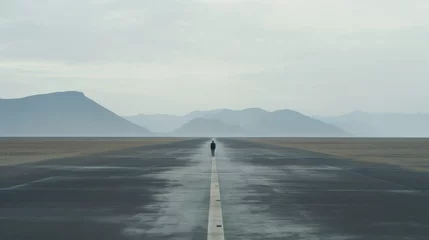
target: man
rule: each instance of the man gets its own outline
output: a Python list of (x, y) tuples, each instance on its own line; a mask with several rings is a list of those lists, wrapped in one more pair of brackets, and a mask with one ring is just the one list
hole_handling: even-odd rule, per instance
[(214, 139), (210, 145), (211, 153), (212, 153), (212, 157), (216, 156), (215, 155), (216, 145), (214, 141)]

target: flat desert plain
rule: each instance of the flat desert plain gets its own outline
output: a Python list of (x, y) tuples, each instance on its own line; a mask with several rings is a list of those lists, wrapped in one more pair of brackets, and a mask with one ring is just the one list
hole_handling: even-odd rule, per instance
[(44, 160), (69, 157), (119, 150), (143, 146), (170, 143), (178, 141), (187, 140), (184, 138), (0, 138), (0, 166), (35, 162)]
[(250, 138), (246, 141), (252, 141), (265, 144), (300, 149), (332, 155), (337, 157), (377, 163), (392, 164), (414, 170), (423, 171), (429, 171), (429, 139), (425, 138)]

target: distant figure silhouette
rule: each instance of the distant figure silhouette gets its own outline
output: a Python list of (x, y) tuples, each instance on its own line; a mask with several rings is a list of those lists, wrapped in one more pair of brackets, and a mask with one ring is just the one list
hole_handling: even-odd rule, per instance
[(215, 140), (213, 140), (210, 145), (211, 153), (213, 158), (215, 156), (216, 144), (214, 141)]

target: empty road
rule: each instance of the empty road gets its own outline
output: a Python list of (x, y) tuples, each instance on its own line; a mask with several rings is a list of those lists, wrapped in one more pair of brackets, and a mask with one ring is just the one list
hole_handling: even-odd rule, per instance
[(212, 160), (209, 148), (209, 139), (197, 139), (163, 145), (142, 147), (81, 157), (44, 161), (39, 163), (0, 167), (0, 239), (17, 240), (42, 239), (46, 240), (69, 239), (89, 240), (96, 239), (112, 240), (129, 239), (299, 239), (307, 240), (328, 239), (390, 239), (429, 239), (429, 178), (428, 174), (411, 172), (391, 166), (366, 163), (343, 159), (335, 159), (328, 155), (295, 149), (269, 146), (232, 139), (219, 139), (216, 159)]

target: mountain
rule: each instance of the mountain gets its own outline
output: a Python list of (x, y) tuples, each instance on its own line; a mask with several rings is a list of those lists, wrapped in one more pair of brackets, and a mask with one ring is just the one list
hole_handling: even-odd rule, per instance
[(181, 116), (170, 115), (166, 114), (161, 114), (151, 115), (139, 114), (139, 115), (124, 117), (124, 118), (133, 123), (146, 128), (150, 129), (150, 131), (162, 133), (168, 133), (173, 131), (178, 128), (184, 124), (189, 120), (192, 120)]
[(417, 113), (413, 114), (391, 113), (370, 113), (358, 111), (338, 116), (332, 116), (328, 117), (324, 116), (314, 116), (316, 118), (343, 128), (347, 131), (349, 131), (357, 136), (364, 137), (429, 137), (429, 114)]
[(0, 99), (0, 136), (146, 136), (151, 134), (148, 130), (132, 123), (118, 116), (85, 96), (82, 92), (61, 92), (31, 96), (17, 99)]
[(188, 122), (178, 129), (171, 133), (175, 136), (180, 136), (203, 137), (219, 137), (240, 136), (246, 136), (246, 131), (239, 126), (234, 125), (225, 123), (219, 120), (213, 119), (196, 118)]
[(215, 119), (230, 124), (237, 125), (250, 132), (254, 135), (261, 136), (308, 137), (338, 137), (351, 136), (347, 132), (337, 127), (312, 118), (292, 110), (282, 110), (271, 112), (258, 108), (249, 108), (242, 110), (224, 110), (214, 114), (205, 116), (206, 118)]

